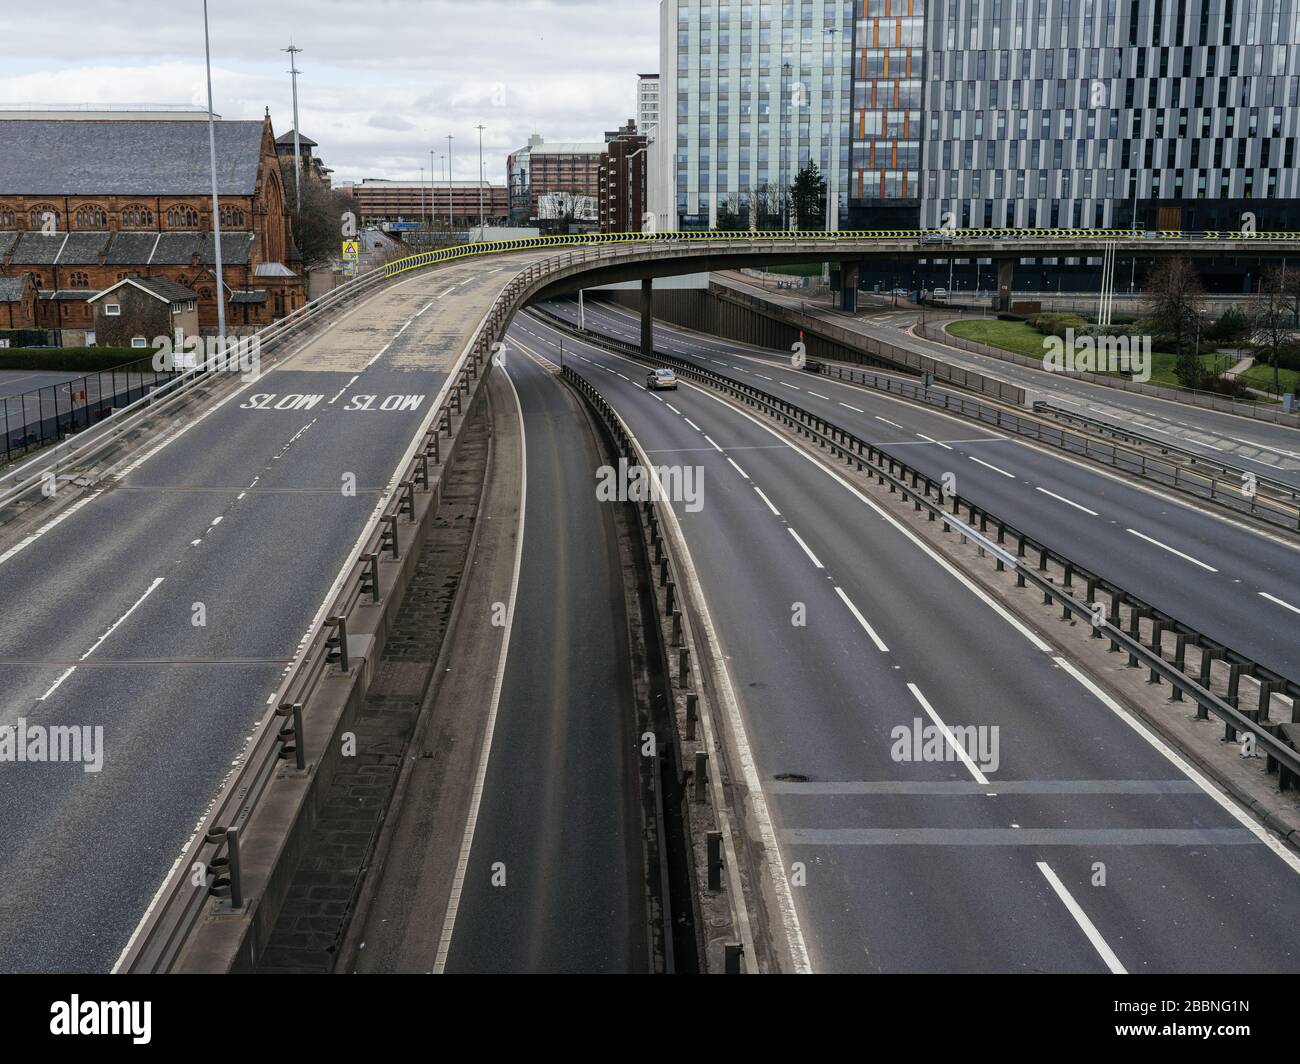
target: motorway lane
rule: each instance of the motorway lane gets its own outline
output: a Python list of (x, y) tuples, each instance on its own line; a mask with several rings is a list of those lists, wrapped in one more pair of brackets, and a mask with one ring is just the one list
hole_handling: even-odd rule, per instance
[[(728, 346), (665, 328), (656, 338), (660, 349), (789, 399), (892, 452), (935, 480), (954, 472), (957, 493), (1020, 527), (1030, 535), (1175, 617), (1282, 674), (1300, 679), (1300, 560), (1293, 546), (1119, 480), (1083, 463), (1065, 459), (974, 423), (853, 385), (795, 370), (782, 355), (733, 344), (730, 357), (717, 358)], [(622, 339), (626, 322), (606, 308), (587, 307), (587, 324)], [(559, 334), (530, 314), (533, 330)]]
[[(508, 373), (521, 403), (527, 464), (523, 552), (509, 647), (481, 801), (445, 970), (449, 972), (647, 972), (650, 967), (636, 721), (628, 656), (628, 628), (615, 523), (611, 509), (596, 499), (597, 448), (574, 397), (548, 372), (516, 352), (508, 356)], [(492, 882), (499, 863), (506, 884)]]
[[(1218, 460), (1270, 475), (1289, 484), (1300, 486), (1300, 429), (1115, 389), (977, 354), (902, 333), (870, 318), (851, 319), (825, 310), (812, 310), (813, 317), (863, 334), (1022, 387), (1080, 413), (1134, 431), (1155, 436)], [(770, 300), (798, 308), (800, 300), (768, 292), (727, 277), (724, 282), (736, 288), (762, 294)]]
[[(814, 969), (852, 971), (1106, 971), (1112, 962), (1130, 971), (1297, 970), (1300, 936), (1292, 918), (1300, 899), (1299, 862), (1282, 859), (1074, 676), (1066, 659), (993, 606), (856, 495), (752, 420), (693, 388), (652, 396), (639, 386), (642, 366), (566, 338), (568, 362), (606, 393), (656, 462), (703, 466), (706, 503), (697, 514), (676, 506), (723, 648), (783, 851), (784, 867), (808, 879), (792, 891)], [(987, 753), (998, 735), (998, 760), (900, 761), (893, 729), (932, 724), (931, 710), (948, 726), (983, 726)], [(555, 349), (515, 328), (515, 341), (555, 357)], [(793, 625), (802, 603), (808, 626)], [(1107, 887), (1092, 885), (1104, 864)]]
[[(381, 505), (399, 461), (477, 322), (524, 257), (491, 266), (469, 263), (415, 276), (348, 312), (286, 361), (145, 451), (34, 540), (0, 546), (0, 722), (103, 727), (105, 753), (102, 772), (85, 774), (79, 764), (0, 764), (0, 806), (6, 810), (0, 842), (0, 970), (95, 971), (111, 968), (158, 885), (241, 752), (369, 516)], [(356, 496), (344, 495), (344, 474), (355, 474)], [(206, 612), (206, 626), (195, 627), (196, 603)]]

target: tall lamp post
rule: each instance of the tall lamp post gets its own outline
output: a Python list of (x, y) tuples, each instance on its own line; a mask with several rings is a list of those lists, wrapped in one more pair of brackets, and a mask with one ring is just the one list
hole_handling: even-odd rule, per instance
[(432, 244), (436, 210), (435, 206), (436, 196), (435, 186), (436, 178), (435, 160), (436, 150), (431, 147), (430, 152), (430, 207), (429, 222), (430, 242)]
[(452, 145), (453, 135), (447, 135), (448, 149), (447, 157), (448, 167), (447, 171), (448, 175), (448, 191), (449, 199), (448, 208), (449, 232), (454, 229), (454, 198), (452, 174)]
[(482, 135), (486, 127), (481, 124), (476, 126), (479, 133), (479, 195), (480, 217), (480, 239), (482, 239), (485, 225), (483, 178), (484, 172), (483, 167), (482, 144)]
[(207, 78), (208, 120), (213, 211), (213, 220), (219, 341), (224, 352), (226, 338), (226, 324), (224, 304), (224, 286), (217, 170), (210, 49), (210, 41), (207, 0), (203, 2), (205, 45), (205, 62)]
[(296, 66), (296, 57), (302, 50), (294, 45), (291, 38), (291, 46), (281, 50), (291, 55), (292, 92), (293, 100), (295, 184), (295, 210), (301, 211), (301, 160), (298, 97), (297, 84), (298, 76), (301, 72)]

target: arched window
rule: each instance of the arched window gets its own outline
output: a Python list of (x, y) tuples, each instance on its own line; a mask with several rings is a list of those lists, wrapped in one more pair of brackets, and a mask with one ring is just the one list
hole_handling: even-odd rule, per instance
[(187, 205), (178, 205), (169, 208), (167, 215), (168, 226), (172, 228), (199, 228), (199, 215), (197, 210)]
[(84, 289), (89, 288), (89, 281), (88, 274), (83, 271), (73, 271), (68, 275), (69, 287), (76, 289)]
[(29, 219), (31, 229), (46, 232), (57, 232), (60, 228), (61, 216), (57, 208), (49, 204), (40, 204), (31, 209)]
[(121, 225), (126, 228), (133, 228), (152, 227), (154, 223), (154, 217), (153, 210), (147, 206), (139, 204), (130, 204), (121, 211)]
[(15, 212), (11, 208), (0, 206), (0, 228), (9, 229), (14, 229), (16, 222)]
[(245, 224), (245, 215), (243, 210), (239, 208), (230, 206), (226, 206), (222, 208), (220, 217), (222, 226), (226, 228), (242, 228)]
[(107, 213), (103, 207), (91, 204), (78, 207), (75, 216), (77, 229), (102, 229), (107, 227)]

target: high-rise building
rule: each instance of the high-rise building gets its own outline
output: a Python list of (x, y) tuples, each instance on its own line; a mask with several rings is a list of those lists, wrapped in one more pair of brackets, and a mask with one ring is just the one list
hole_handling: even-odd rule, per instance
[(652, 208), (660, 229), (700, 228), (753, 223), (785, 216), (783, 192), (808, 162), (816, 163), (828, 184), (828, 222), (836, 228), (848, 212), (852, 90), (851, 49), (854, 25), (854, 0), (789, 0), (783, 3), (743, 3), (738, 0), (661, 0), (661, 104)]
[(959, 226), (1126, 227), (1134, 222), (1147, 229), (1240, 229), (1243, 213), (1257, 213), (1261, 228), (1290, 228), (1300, 221), (1296, 140), (1300, 130), (1300, 23), (1294, 3), (1262, 5), (1250, 0), (973, 0), (929, 0), (924, 223), (935, 226), (949, 213)]
[(660, 78), (658, 74), (639, 74), (638, 78), (637, 99), (637, 127), (644, 136), (649, 134), (658, 126), (660, 110)]
[(646, 205), (646, 191), (648, 167), (647, 158), (648, 144), (646, 136), (636, 133), (634, 125), (631, 130), (609, 139), (606, 152), (601, 156), (598, 199), (600, 230), (606, 233), (642, 231)]
[(809, 158), (819, 164), (830, 188), (829, 223), (840, 227), (1050, 227), (1239, 228), (1250, 214), (1260, 229), (1300, 226), (1300, 16), (1293, 0), (1263, 6), (1252, 0), (796, 0), (750, 3), (733, 0), (661, 0), (661, 147), (652, 161), (651, 204), (661, 229), (709, 227), (734, 220), (732, 206), (763, 209)]
[[(577, 142), (549, 143), (535, 134), (526, 146), (511, 154), (508, 165), (512, 225), (527, 224), (533, 222), (596, 223), (598, 219), (597, 197), (599, 189), (600, 159), (606, 148), (606, 142)], [(606, 135), (613, 138), (626, 130), (621, 130)]]

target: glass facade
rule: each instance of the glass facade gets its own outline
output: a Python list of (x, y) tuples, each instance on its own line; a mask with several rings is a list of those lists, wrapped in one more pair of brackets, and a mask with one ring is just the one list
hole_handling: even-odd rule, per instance
[(788, 0), (778, 3), (744, 3), (734, 0), (667, 0), (673, 16), (662, 28), (671, 38), (662, 43), (664, 87), (660, 136), (671, 136), (674, 154), (670, 173), (678, 228), (705, 228), (721, 224), (768, 224), (783, 216), (783, 195), (799, 170), (811, 161), (821, 169), (829, 190), (828, 216), (834, 225), (848, 209), (853, 0)]
[(855, 0), (853, 69), (851, 198), (855, 215), (879, 205), (878, 201), (919, 200), (920, 186), (925, 40), (924, 0)]

